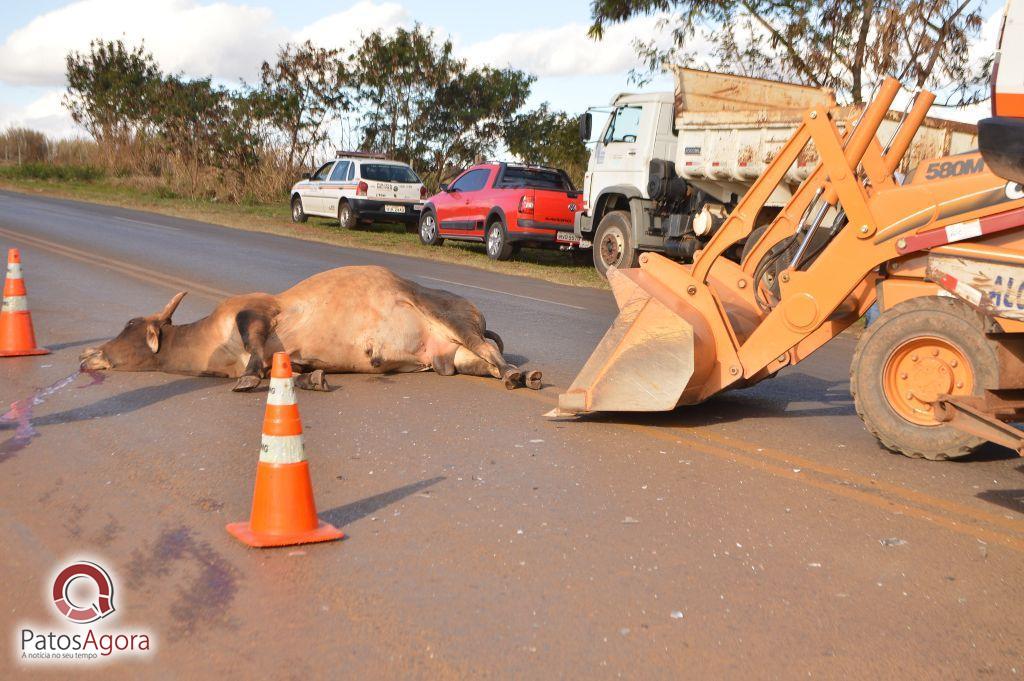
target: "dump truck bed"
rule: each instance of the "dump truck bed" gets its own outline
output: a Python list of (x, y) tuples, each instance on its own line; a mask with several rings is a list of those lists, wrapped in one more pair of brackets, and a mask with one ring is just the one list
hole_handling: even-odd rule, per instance
[[(673, 66), (675, 78), (675, 120), (679, 138), (676, 166), (677, 173), (688, 180), (749, 184), (758, 178), (797, 128), (805, 111), (818, 105), (830, 109), (841, 130), (856, 123), (863, 110), (863, 106), (837, 106), (833, 90)], [(929, 117), (925, 120), (898, 171), (907, 174), (923, 159), (962, 153), (977, 148), (977, 126)], [(795, 185), (804, 180), (819, 161), (813, 147), (807, 150), (787, 173), (786, 180)], [(877, 134), (883, 144), (892, 136), (903, 113), (898, 111), (889, 111)]]

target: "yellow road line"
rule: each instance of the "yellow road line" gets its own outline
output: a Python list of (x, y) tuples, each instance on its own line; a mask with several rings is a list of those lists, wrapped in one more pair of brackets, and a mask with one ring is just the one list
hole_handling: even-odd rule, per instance
[(197, 294), (217, 301), (236, 294), (182, 278), (160, 273), (119, 260), (89, 253), (44, 239), (0, 227), (0, 235), (28, 244), (34, 247), (89, 264), (105, 268), (146, 282), (163, 286), (179, 291), (185, 289)]

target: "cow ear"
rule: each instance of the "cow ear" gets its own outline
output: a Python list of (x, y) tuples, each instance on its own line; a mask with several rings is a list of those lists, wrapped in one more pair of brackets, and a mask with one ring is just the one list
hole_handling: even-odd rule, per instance
[(159, 327), (155, 324), (147, 324), (146, 341), (147, 345), (154, 354), (158, 353), (160, 345), (160, 332)]

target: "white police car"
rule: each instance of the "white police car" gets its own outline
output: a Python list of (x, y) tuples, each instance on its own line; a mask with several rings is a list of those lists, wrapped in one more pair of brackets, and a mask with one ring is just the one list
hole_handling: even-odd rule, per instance
[(335, 159), (322, 165), (317, 171), (293, 186), (290, 192), (292, 218), (294, 222), (304, 222), (309, 215), (337, 218), (342, 228), (352, 228), (359, 222), (396, 222), (405, 224), (408, 231), (416, 232), (426, 190), (421, 180), (408, 164), (387, 159), (382, 156), (359, 152), (339, 152)]

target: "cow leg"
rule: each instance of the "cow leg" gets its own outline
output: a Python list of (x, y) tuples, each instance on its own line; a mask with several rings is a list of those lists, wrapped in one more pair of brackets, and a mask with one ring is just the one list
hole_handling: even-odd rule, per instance
[(250, 391), (260, 386), (262, 377), (266, 374), (267, 360), (265, 354), (266, 343), (270, 333), (271, 321), (266, 315), (250, 310), (241, 310), (236, 317), (236, 324), (240, 334), (245, 351), (250, 354), (250, 358), (243, 373), (232, 390), (237, 392)]
[(518, 368), (506, 362), (494, 343), (482, 339), (472, 350), (465, 346), (460, 346), (455, 357), (457, 370), (461, 373), (482, 376), (491, 376), (502, 379), (506, 388), (511, 390), (522, 385), (522, 373)]
[(462, 349), (460, 345), (454, 352), (439, 353), (431, 357), (431, 365), (434, 371), (440, 375), (447, 376), (455, 375), (457, 367), (457, 363), (458, 352)]
[(318, 391), (329, 392), (330, 388), (323, 370), (315, 370), (315, 371), (298, 374), (295, 378), (295, 386), (300, 389)]

